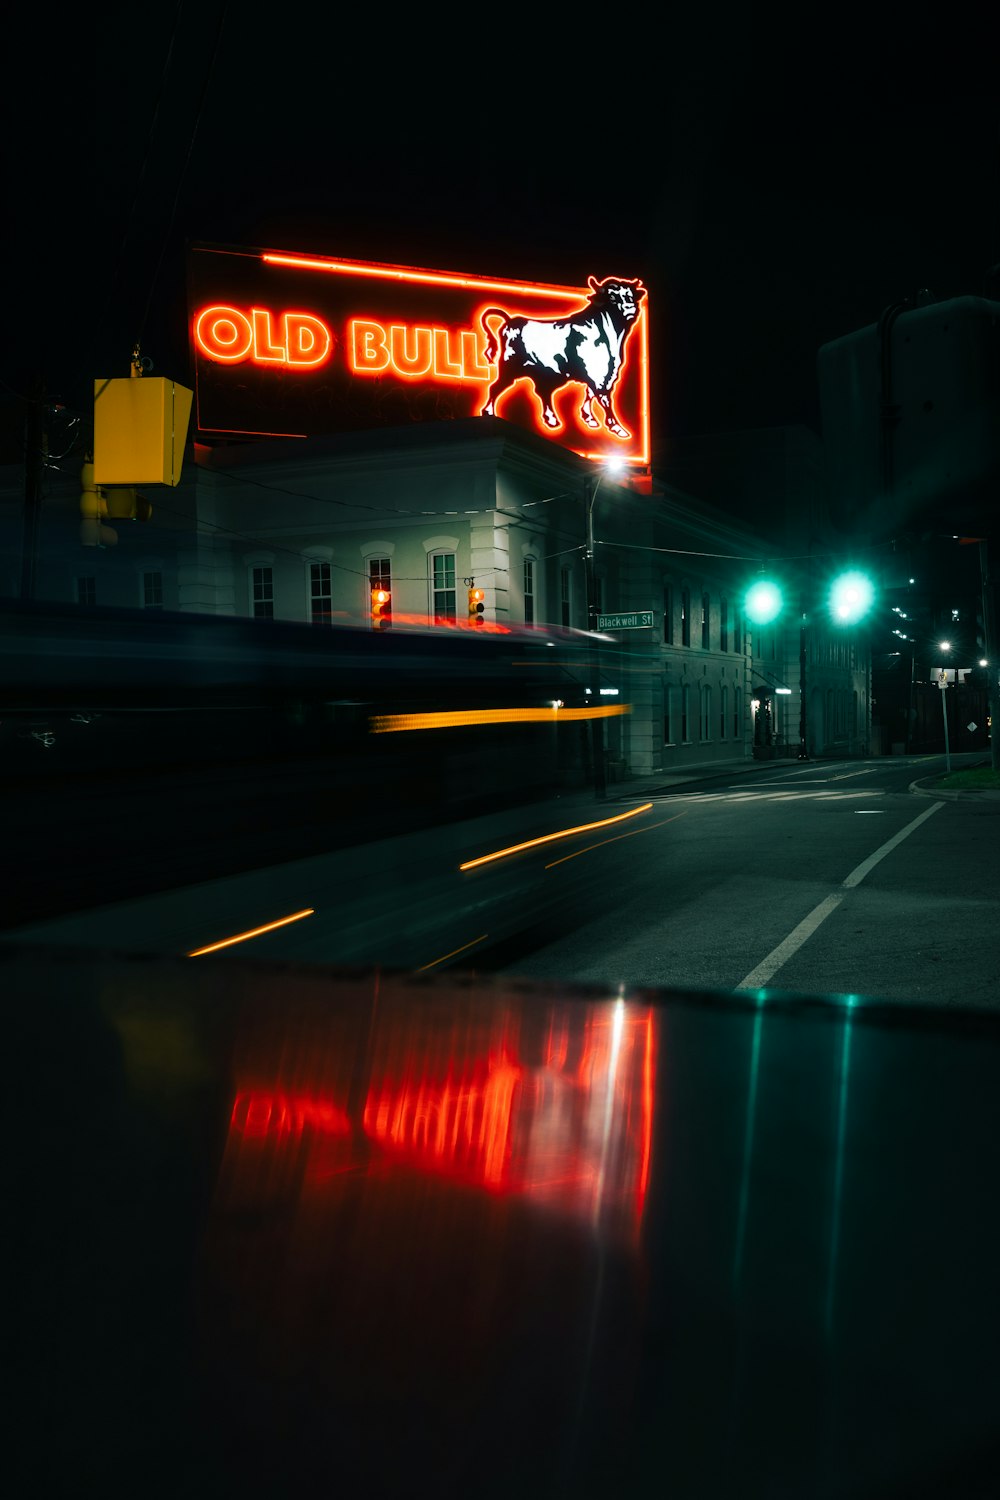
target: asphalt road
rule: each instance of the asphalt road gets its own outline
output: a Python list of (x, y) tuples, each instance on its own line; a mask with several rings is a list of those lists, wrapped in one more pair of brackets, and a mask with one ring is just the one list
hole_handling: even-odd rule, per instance
[[(7, 941), (192, 955), (205, 962), (245, 959), (396, 967), (429, 972), (444, 966), (622, 988), (664, 986), (864, 995), (885, 1000), (997, 1008), (1000, 995), (1000, 800), (941, 801), (912, 794), (910, 783), (944, 770), (941, 758), (771, 764), (698, 781), (632, 785), (599, 804), (585, 794), (211, 878), (7, 929)], [(498, 856), (467, 870), (461, 865), (486, 855)]]
[(1000, 1008), (1000, 800), (939, 801), (910, 793), (912, 781), (943, 772), (943, 760), (820, 762), (653, 792), (643, 834), (586, 853), (602, 898), (588, 904), (586, 920), (530, 952), (508, 953), (505, 966), (524, 976), (626, 985), (767, 988), (814, 993), (860, 994), (891, 1000)]

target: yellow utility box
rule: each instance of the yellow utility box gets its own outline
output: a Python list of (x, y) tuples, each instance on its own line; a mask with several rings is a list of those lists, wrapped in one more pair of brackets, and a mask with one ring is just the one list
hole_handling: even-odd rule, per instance
[(94, 481), (98, 485), (123, 485), (158, 484), (175, 486), (179, 483), (193, 397), (193, 391), (162, 376), (95, 380)]

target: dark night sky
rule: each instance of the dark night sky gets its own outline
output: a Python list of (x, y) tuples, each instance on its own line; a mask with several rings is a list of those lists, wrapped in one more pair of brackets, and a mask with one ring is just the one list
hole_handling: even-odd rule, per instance
[(183, 247), (186, 237), (571, 283), (591, 274), (642, 275), (650, 289), (653, 322), (654, 430), (659, 453), (690, 432), (819, 421), (814, 366), (819, 344), (875, 320), (886, 303), (926, 285), (940, 297), (982, 293), (987, 266), (1000, 259), (997, 97), (987, 36), (894, 35), (887, 21), (866, 16), (856, 29), (815, 12), (790, 26), (759, 22), (747, 9), (711, 8), (700, 21), (661, 19), (657, 29), (618, 12), (591, 13), (574, 29), (541, 28), (533, 9), (505, 10), (485, 32), (443, 10), (419, 10), (405, 27), (380, 6), (327, 32), (302, 8), (186, 0), (155, 15), (116, 5), (95, 14), (86, 32), (31, 35), (23, 51), (44, 57), (44, 79), (7, 99), (14, 232), (6, 238), (7, 286), (15, 285), (2, 378), (17, 389), (42, 374), (50, 391), (82, 404), (92, 375), (126, 374), (131, 344), (145, 317), (143, 345), (159, 372), (186, 378)]

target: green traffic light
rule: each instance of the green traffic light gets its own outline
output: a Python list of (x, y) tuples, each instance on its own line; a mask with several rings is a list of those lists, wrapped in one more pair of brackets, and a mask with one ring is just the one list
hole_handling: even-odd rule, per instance
[(830, 610), (835, 623), (854, 625), (867, 615), (874, 601), (874, 588), (870, 579), (862, 572), (850, 571), (837, 577), (833, 582), (830, 593)]
[(763, 625), (769, 623), (779, 615), (783, 606), (783, 598), (781, 590), (773, 581), (766, 579), (759, 579), (749, 589), (745, 597), (744, 610), (747, 617), (754, 623)]

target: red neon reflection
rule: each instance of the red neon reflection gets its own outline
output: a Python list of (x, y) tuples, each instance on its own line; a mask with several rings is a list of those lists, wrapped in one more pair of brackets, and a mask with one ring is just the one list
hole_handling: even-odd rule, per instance
[(332, 333), (324, 321), (313, 314), (299, 311), (287, 311), (279, 317), (268, 310), (254, 307), (247, 313), (229, 306), (215, 305), (203, 309), (194, 320), (194, 336), (197, 346), (208, 358), (221, 363), (235, 363), (245, 360), (262, 365), (284, 364), (295, 369), (314, 369), (326, 362), (332, 352)]
[(455, 1058), (445, 1076), (429, 1074), (414, 1057), (395, 1059), (397, 1080), (373, 1083), (364, 1107), (364, 1132), (390, 1152), (420, 1167), (500, 1192), (520, 1194), (592, 1221), (622, 1210), (638, 1229), (648, 1188), (653, 1114), (653, 1018), (649, 1011), (631, 1015), (624, 1006), (600, 1009), (573, 1044), (568, 1023), (553, 1024), (543, 1050), (544, 1065), (529, 1067), (506, 1045), (483, 1064), (469, 1065), (459, 1074)]
[(357, 1118), (343, 1106), (351, 1089), (346, 1076), (320, 1090), (273, 1087), (242, 1088), (236, 1095), (231, 1112), (227, 1156), (231, 1190), (239, 1197), (271, 1193), (296, 1181), (313, 1191), (349, 1172), (382, 1172), (392, 1161), (498, 1194), (517, 1195), (564, 1216), (638, 1233), (650, 1181), (654, 1099), (655, 1018), (650, 1010), (633, 1011), (621, 1001), (591, 1008), (582, 1025), (571, 1012), (553, 1012), (548, 1027), (529, 1048), (536, 1060), (527, 1063), (518, 1036), (519, 1025), (508, 1016), (487, 1035), (458, 1026), (447, 1036), (408, 1023), (389, 1029), (375, 1046), (373, 1072)]
[(236, 1095), (231, 1116), (230, 1129), (249, 1139), (260, 1139), (302, 1134), (305, 1129), (332, 1135), (350, 1135), (351, 1129), (347, 1115), (343, 1110), (320, 1098), (249, 1089)]

